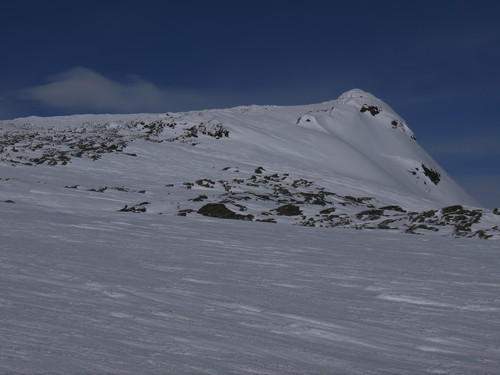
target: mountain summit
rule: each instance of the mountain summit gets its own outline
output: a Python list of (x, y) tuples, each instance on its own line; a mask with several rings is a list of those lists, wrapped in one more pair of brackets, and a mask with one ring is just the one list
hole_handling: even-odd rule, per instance
[[(343, 94), (337, 100), (316, 106), (313, 110), (300, 118), (298, 124), (308, 128), (314, 128), (324, 132), (330, 136), (333, 143), (347, 144), (355, 154), (342, 161), (356, 173), (356, 179), (390, 185), (443, 204), (460, 203), (474, 205), (479, 204), (460, 188), (446, 173), (417, 143), (416, 137), (403, 118), (384, 102), (371, 94), (355, 88)], [(347, 150), (346, 154), (353, 154)]]
[(498, 211), (484, 211), (418, 144), (416, 137), (403, 118), (384, 102), (369, 93), (355, 88), (343, 94), (336, 100), (305, 106), (250, 106), (179, 113), (122, 115), (83, 115), (45, 118), (33, 117), (0, 122), (0, 170), (4, 180), (0, 185), (0, 199), (72, 212), (82, 209), (111, 214), (134, 212), (186, 215), (194, 214), (256, 221), (283, 222), (311, 226), (402, 230), (409, 233), (433, 232), (488, 238), (498, 234)]

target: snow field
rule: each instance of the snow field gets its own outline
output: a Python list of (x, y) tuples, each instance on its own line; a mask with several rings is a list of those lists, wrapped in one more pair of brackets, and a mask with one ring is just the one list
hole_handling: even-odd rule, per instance
[(281, 224), (254, 223), (192, 216), (185, 217), (114, 214), (97, 216), (47, 213), (44, 209), (20, 212), (9, 207), (1, 213), (4, 230), (0, 255), (0, 315), (1, 319), (0, 372), (8, 374), (108, 373), (125, 374), (234, 374), (321, 374), (328, 373), (363, 374), (413, 374), (417, 373), (490, 374), (496, 372), (500, 363), (499, 247), (488, 241), (443, 238), (297, 227)]

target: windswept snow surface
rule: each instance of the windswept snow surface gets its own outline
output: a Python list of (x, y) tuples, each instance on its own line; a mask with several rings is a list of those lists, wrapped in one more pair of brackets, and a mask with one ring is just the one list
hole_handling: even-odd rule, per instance
[[(248, 107), (173, 114), (90, 115), (50, 118), (29, 118), (0, 122), (0, 374), (495, 374), (500, 367), (500, 210), (482, 210), (418, 145), (410, 128), (389, 106), (362, 90), (351, 90), (333, 102), (297, 107)], [(236, 220), (213, 218), (221, 213)]]
[(186, 217), (141, 215), (114, 213), (107, 216), (51, 212), (42, 207), (20, 209), (10, 205), (1, 210), (2, 229), (0, 259), (0, 374), (410, 374), (495, 374), (500, 367), (500, 250), (497, 241), (416, 236), (393, 233), (297, 227), (284, 224), (257, 223), (190, 216)]

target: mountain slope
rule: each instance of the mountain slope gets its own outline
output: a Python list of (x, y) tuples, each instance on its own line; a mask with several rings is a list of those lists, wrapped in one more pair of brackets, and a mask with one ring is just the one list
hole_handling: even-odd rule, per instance
[(0, 185), (0, 201), (42, 204), (69, 212), (79, 210), (138, 212), (185, 215), (198, 213), (212, 216), (274, 222), (288, 222), (300, 225), (395, 230), (411, 233), (433, 233), (497, 238), (499, 230), (498, 212), (479, 209), (476, 201), (466, 194), (418, 144), (414, 135), (403, 119), (386, 104), (367, 92), (351, 90), (334, 101), (314, 105), (290, 107), (255, 106), (181, 113), (125, 115), (83, 115), (63, 117), (20, 119), (0, 122), (0, 169), (3, 181)]

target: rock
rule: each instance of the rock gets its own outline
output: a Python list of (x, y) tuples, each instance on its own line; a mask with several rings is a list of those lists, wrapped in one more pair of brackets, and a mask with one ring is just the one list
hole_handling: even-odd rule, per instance
[(238, 214), (228, 209), (224, 204), (220, 203), (209, 203), (201, 207), (197, 212), (204, 216), (228, 219), (245, 220), (253, 220), (253, 215), (244, 215)]
[(295, 216), (303, 214), (299, 207), (292, 204), (288, 204), (283, 206), (282, 206), (275, 209), (277, 215), (284, 216)]

